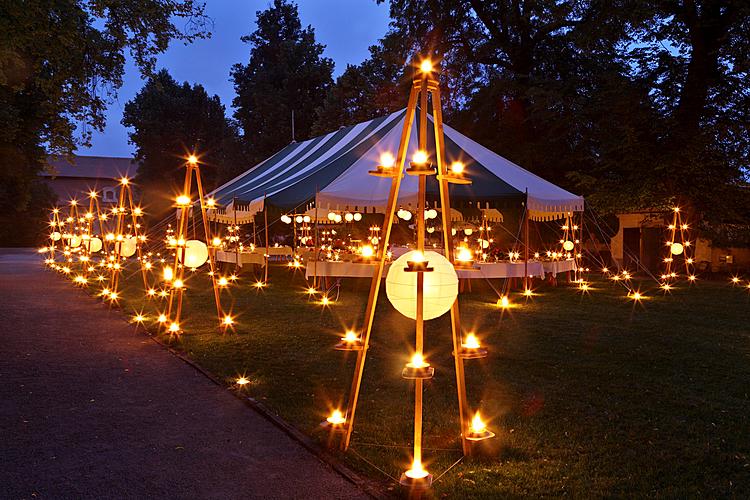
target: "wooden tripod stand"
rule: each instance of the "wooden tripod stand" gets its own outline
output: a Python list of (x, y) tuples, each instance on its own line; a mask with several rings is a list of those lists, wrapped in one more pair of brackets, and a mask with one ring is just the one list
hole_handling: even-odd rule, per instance
[[(391, 178), (391, 182), (383, 226), (383, 238), (378, 248), (376, 269), (373, 273), (361, 337), (354, 336), (348, 341), (345, 337), (336, 349), (358, 351), (357, 358), (345, 415), (329, 418), (330, 427), (342, 433), (340, 448), (345, 451), (350, 444), (367, 352), (370, 340), (380, 286), (385, 266), (387, 249), (394, 220), (410, 136), (416, 113), (420, 115), (418, 144), (419, 150), (405, 173), (418, 176), (418, 196), (416, 218), (417, 251), (423, 255), (425, 238), (425, 201), (427, 176), (437, 174), (441, 207), (444, 250), (446, 258), (455, 266), (450, 215), (449, 183), (467, 184), (469, 180), (463, 177), (463, 166), (447, 169), (446, 162), (440, 91), (438, 82), (433, 76), (431, 63), (427, 60), (422, 62), (418, 76), (413, 80), (395, 164), (378, 166), (377, 170), (369, 172), (375, 176)], [(432, 368), (423, 362), (424, 304), (424, 273), (430, 271), (427, 262), (409, 262), (409, 271), (416, 272), (416, 333), (415, 356), (405, 370), (403, 377), (415, 380), (414, 456), (412, 468), (402, 476), (402, 485), (417, 489), (429, 487), (432, 478), (422, 467), (422, 396), (423, 380), (432, 377)], [(463, 342), (458, 299), (456, 298), (450, 308), (451, 326), (459, 409), (461, 442), (464, 454), (471, 454), (471, 440), (480, 440), (495, 435), (485, 429), (479, 432), (469, 427), (469, 416), (464, 373), (464, 360), (486, 356), (486, 350), (472, 348), (469, 356)], [(435, 147), (434, 170), (428, 161), (427, 148), (428, 98), (431, 94), (432, 99)]]
[(679, 207), (675, 207), (671, 210), (673, 211), (672, 223), (668, 225), (668, 238), (666, 242), (667, 250), (667, 255), (664, 259), (665, 267), (665, 272), (661, 275), (662, 283), (662, 288), (678, 277), (676, 270), (677, 266), (675, 262), (675, 258), (681, 257), (683, 261), (688, 281), (692, 283), (697, 279), (693, 271), (694, 259), (690, 256), (691, 242), (688, 235), (689, 226), (682, 217), (682, 213)]
[[(209, 221), (207, 214), (208, 205), (203, 189), (198, 159), (193, 154), (186, 161), (186, 172), (182, 194), (177, 197), (177, 207), (180, 211), (179, 219), (175, 235), (175, 243), (174, 265), (172, 269), (173, 275), (171, 279), (166, 279), (170, 292), (166, 314), (166, 318), (172, 318), (168, 328), (169, 332), (175, 334), (183, 332), (180, 326), (184, 291), (184, 274), (187, 250), (187, 239), (189, 220), (192, 209), (191, 199), (193, 175), (195, 179), (206, 243), (213, 241), (209, 233)], [(224, 332), (234, 324), (231, 315), (225, 315), (221, 305), (219, 286), (215, 269), (214, 245), (208, 245), (208, 256), (209, 274), (211, 278), (220, 329)]]

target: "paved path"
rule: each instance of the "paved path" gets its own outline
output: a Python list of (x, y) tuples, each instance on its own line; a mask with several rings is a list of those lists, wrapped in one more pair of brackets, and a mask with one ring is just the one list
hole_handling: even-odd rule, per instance
[(115, 312), (111, 313), (60, 278), (41, 269), (37, 255), (0, 252), (0, 463), (0, 498), (162, 497), (193, 498), (359, 498), (363, 493), (250, 408), (131, 327)]

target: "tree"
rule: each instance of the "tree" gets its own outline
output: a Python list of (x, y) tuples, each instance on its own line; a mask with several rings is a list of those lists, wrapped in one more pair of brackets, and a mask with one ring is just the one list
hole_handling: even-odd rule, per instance
[(322, 57), (324, 46), (316, 42), (313, 27), (302, 28), (296, 5), (283, 0), (275, 0), (267, 10), (257, 12), (257, 28), (252, 34), (242, 37), (242, 41), (251, 44), (250, 58), (246, 65), (236, 63), (231, 73), (237, 95), (232, 103), (236, 109), (235, 116), (242, 127), (250, 161), (254, 163), (263, 160), (290, 142), (292, 137), (291, 116), (294, 111), (295, 138), (309, 138), (315, 117), (315, 110), (322, 105), (328, 89), (332, 83), (333, 62), (329, 58)]
[(747, 126), (750, 100), (747, 55), (750, 42), (750, 4), (741, 0), (666, 0), (658, 2), (635, 0), (610, 2), (537, 0), (390, 0), (392, 35), (414, 54), (431, 53), (442, 59), (443, 84), (449, 89), (447, 118), (458, 128), (521, 165), (587, 197), (602, 212), (658, 207), (678, 200), (697, 210), (710, 221), (732, 216), (737, 185), (747, 176), (750, 162), (750, 130)]
[[(206, 35), (203, 5), (193, 0), (132, 0), (125, 2), (106, 0), (29, 0), (22, 2), (1, 2), (0, 7), (0, 171), (0, 227), (11, 227), (23, 219), (34, 225), (38, 218), (39, 204), (49, 201), (38, 186), (38, 173), (45, 167), (47, 155), (51, 153), (71, 154), (77, 146), (88, 144), (93, 130), (103, 130), (105, 109), (121, 84), (127, 49), (145, 75), (153, 69), (155, 56), (166, 49), (172, 39), (188, 42)], [(0, 236), (4, 244), (30, 244), (4, 232)], [(185, 31), (178, 29), (176, 24), (180, 19), (187, 20)]]
[(359, 65), (349, 65), (328, 91), (324, 102), (316, 111), (316, 120), (312, 130), (313, 135), (325, 134), (342, 126), (350, 125), (384, 115), (405, 107), (404, 96), (408, 95), (411, 73), (407, 71), (406, 61), (409, 54), (394, 36), (387, 36), (376, 45), (369, 47), (370, 57)]
[(136, 146), (136, 159), (139, 163), (138, 174), (138, 184), (161, 194), (161, 199), (165, 193), (174, 193), (181, 185), (184, 178), (184, 159), (187, 154), (194, 153), (200, 157), (202, 179), (207, 189), (215, 185), (217, 181), (230, 178), (243, 167), (236, 125), (225, 117), (225, 109), (217, 95), (209, 96), (201, 85), (179, 84), (163, 69), (151, 77), (135, 97), (125, 105), (122, 124), (134, 129), (129, 135), (130, 142)]

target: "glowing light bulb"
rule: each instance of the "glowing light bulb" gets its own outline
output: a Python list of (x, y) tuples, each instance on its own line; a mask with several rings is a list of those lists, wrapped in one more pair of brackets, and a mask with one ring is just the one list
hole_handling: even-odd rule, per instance
[(497, 302), (497, 306), (503, 308), (508, 308), (510, 304), (509, 299), (507, 296), (502, 296)]
[(223, 318), (222, 323), (225, 326), (230, 326), (234, 324), (234, 320), (233, 319), (230, 315), (227, 315)]
[(731, 278), (731, 282), (735, 284), (740, 282), (740, 278), (735, 276)]
[(478, 349), (481, 347), (478, 339), (474, 333), (469, 333), (465, 338), (463, 345), (464, 348), (469, 349)]
[(206, 203), (207, 207), (212, 208), (214, 208), (216, 204), (216, 200), (213, 198), (208, 198), (206, 201)]
[(433, 68), (433, 65), (430, 59), (425, 59), (421, 61), (420, 65), (420, 69), (422, 73), (428, 73), (432, 72)]
[(237, 377), (236, 384), (242, 386), (249, 384), (250, 381), (244, 376), (242, 376), (238, 378)]
[(326, 418), (327, 422), (333, 425), (340, 425), (345, 423), (346, 421), (341, 411), (337, 409), (332, 411), (330, 416)]
[(167, 322), (167, 316), (164, 314), (160, 314), (158, 317), (158, 321), (159, 323), (163, 323)]
[(313, 287), (309, 287), (306, 292), (310, 295), (313, 295), (317, 293), (317, 290)]
[(696, 281), (697, 277), (694, 275), (689, 275), (688, 278), (688, 280), (692, 282), (692, 281)]
[(460, 247), (457, 254), (456, 260), (463, 262), (468, 262), (472, 260), (473, 258), (472, 252), (467, 248), (465, 247)]
[(180, 206), (185, 206), (190, 205), (191, 201), (189, 196), (185, 195), (181, 195), (176, 198), (176, 204)]
[(532, 290), (527, 288), (527, 289), (524, 290), (523, 295), (527, 297), (529, 297), (533, 296), (533, 292)]
[(261, 281), (257, 281), (254, 285), (257, 289), (261, 289), (262, 288), (265, 286), (265, 283)]
[(170, 281), (174, 278), (174, 274), (173, 269), (169, 266), (165, 266), (163, 270), (163, 279), (168, 282)]
[(422, 150), (417, 150), (414, 154), (412, 158), (413, 162), (418, 165), (424, 165), (427, 161), (428, 157), (426, 152)]
[(217, 247), (221, 246), (222, 242), (221, 238), (217, 237), (214, 237), (212, 241), (212, 245), (215, 247)]
[(194, 165), (198, 163), (198, 159), (196, 155), (192, 154), (188, 156), (187, 161), (189, 164)]
[(138, 323), (142, 323), (145, 321), (146, 317), (142, 314), (137, 314), (133, 317), (133, 321)]
[(366, 258), (371, 258), (374, 254), (374, 248), (370, 245), (366, 245), (361, 248), (361, 255)]
[(407, 365), (410, 367), (418, 368), (422, 367), (429, 366), (429, 365), (425, 363), (423, 356), (421, 353), (414, 353), (410, 361)]
[(643, 298), (642, 297), (641, 293), (636, 291), (637, 292), (633, 292), (631, 296), (633, 300), (638, 301), (639, 301)]
[(471, 424), (471, 431), (476, 434), (480, 434), (486, 431), (486, 425), (481, 418), (480, 414), (478, 411), (473, 418)]
[(176, 322), (172, 322), (169, 327), (169, 331), (173, 333), (179, 332), (180, 328), (179, 324)]
[(428, 476), (429, 474), (423, 467), (420, 461), (415, 460), (412, 464), (411, 468), (403, 473), (408, 477), (414, 479), (422, 479)]
[(341, 338), (341, 340), (348, 343), (352, 343), (357, 342), (360, 340), (357, 334), (352, 330), (348, 330), (345, 334), (345, 336)]
[(184, 283), (183, 280), (177, 279), (173, 281), (173, 287), (179, 289), (184, 287)]
[(453, 174), (458, 175), (462, 175), (464, 171), (465, 167), (463, 163), (459, 161), (455, 161), (450, 165), (450, 169)]
[(326, 296), (324, 295), (321, 300), (321, 304), (324, 306), (328, 306), (330, 303), (330, 299)]

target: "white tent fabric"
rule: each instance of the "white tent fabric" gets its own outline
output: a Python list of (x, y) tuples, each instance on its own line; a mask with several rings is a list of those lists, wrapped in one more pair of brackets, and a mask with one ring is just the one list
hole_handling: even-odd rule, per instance
[[(534, 220), (550, 220), (562, 218), (568, 212), (584, 211), (584, 198), (574, 195), (530, 172), (491, 151), (448, 126), (444, 125), (445, 135), (467, 155), (521, 193), (528, 192), (529, 217)], [(335, 209), (354, 206), (380, 212), (385, 209), (390, 186), (390, 179), (370, 176), (368, 171), (378, 164), (380, 156), (385, 151), (394, 152), (398, 150), (402, 125), (390, 131), (382, 140), (361, 157), (348, 169), (330, 184), (319, 192), (316, 198), (317, 206), (327, 209)], [(403, 206), (412, 206), (416, 203), (418, 186), (417, 177), (405, 175), (401, 183), (398, 203)], [(418, 133), (416, 119), (413, 124), (406, 156), (408, 161), (416, 151)], [(432, 117), (428, 114), (428, 119), (432, 122)]]

